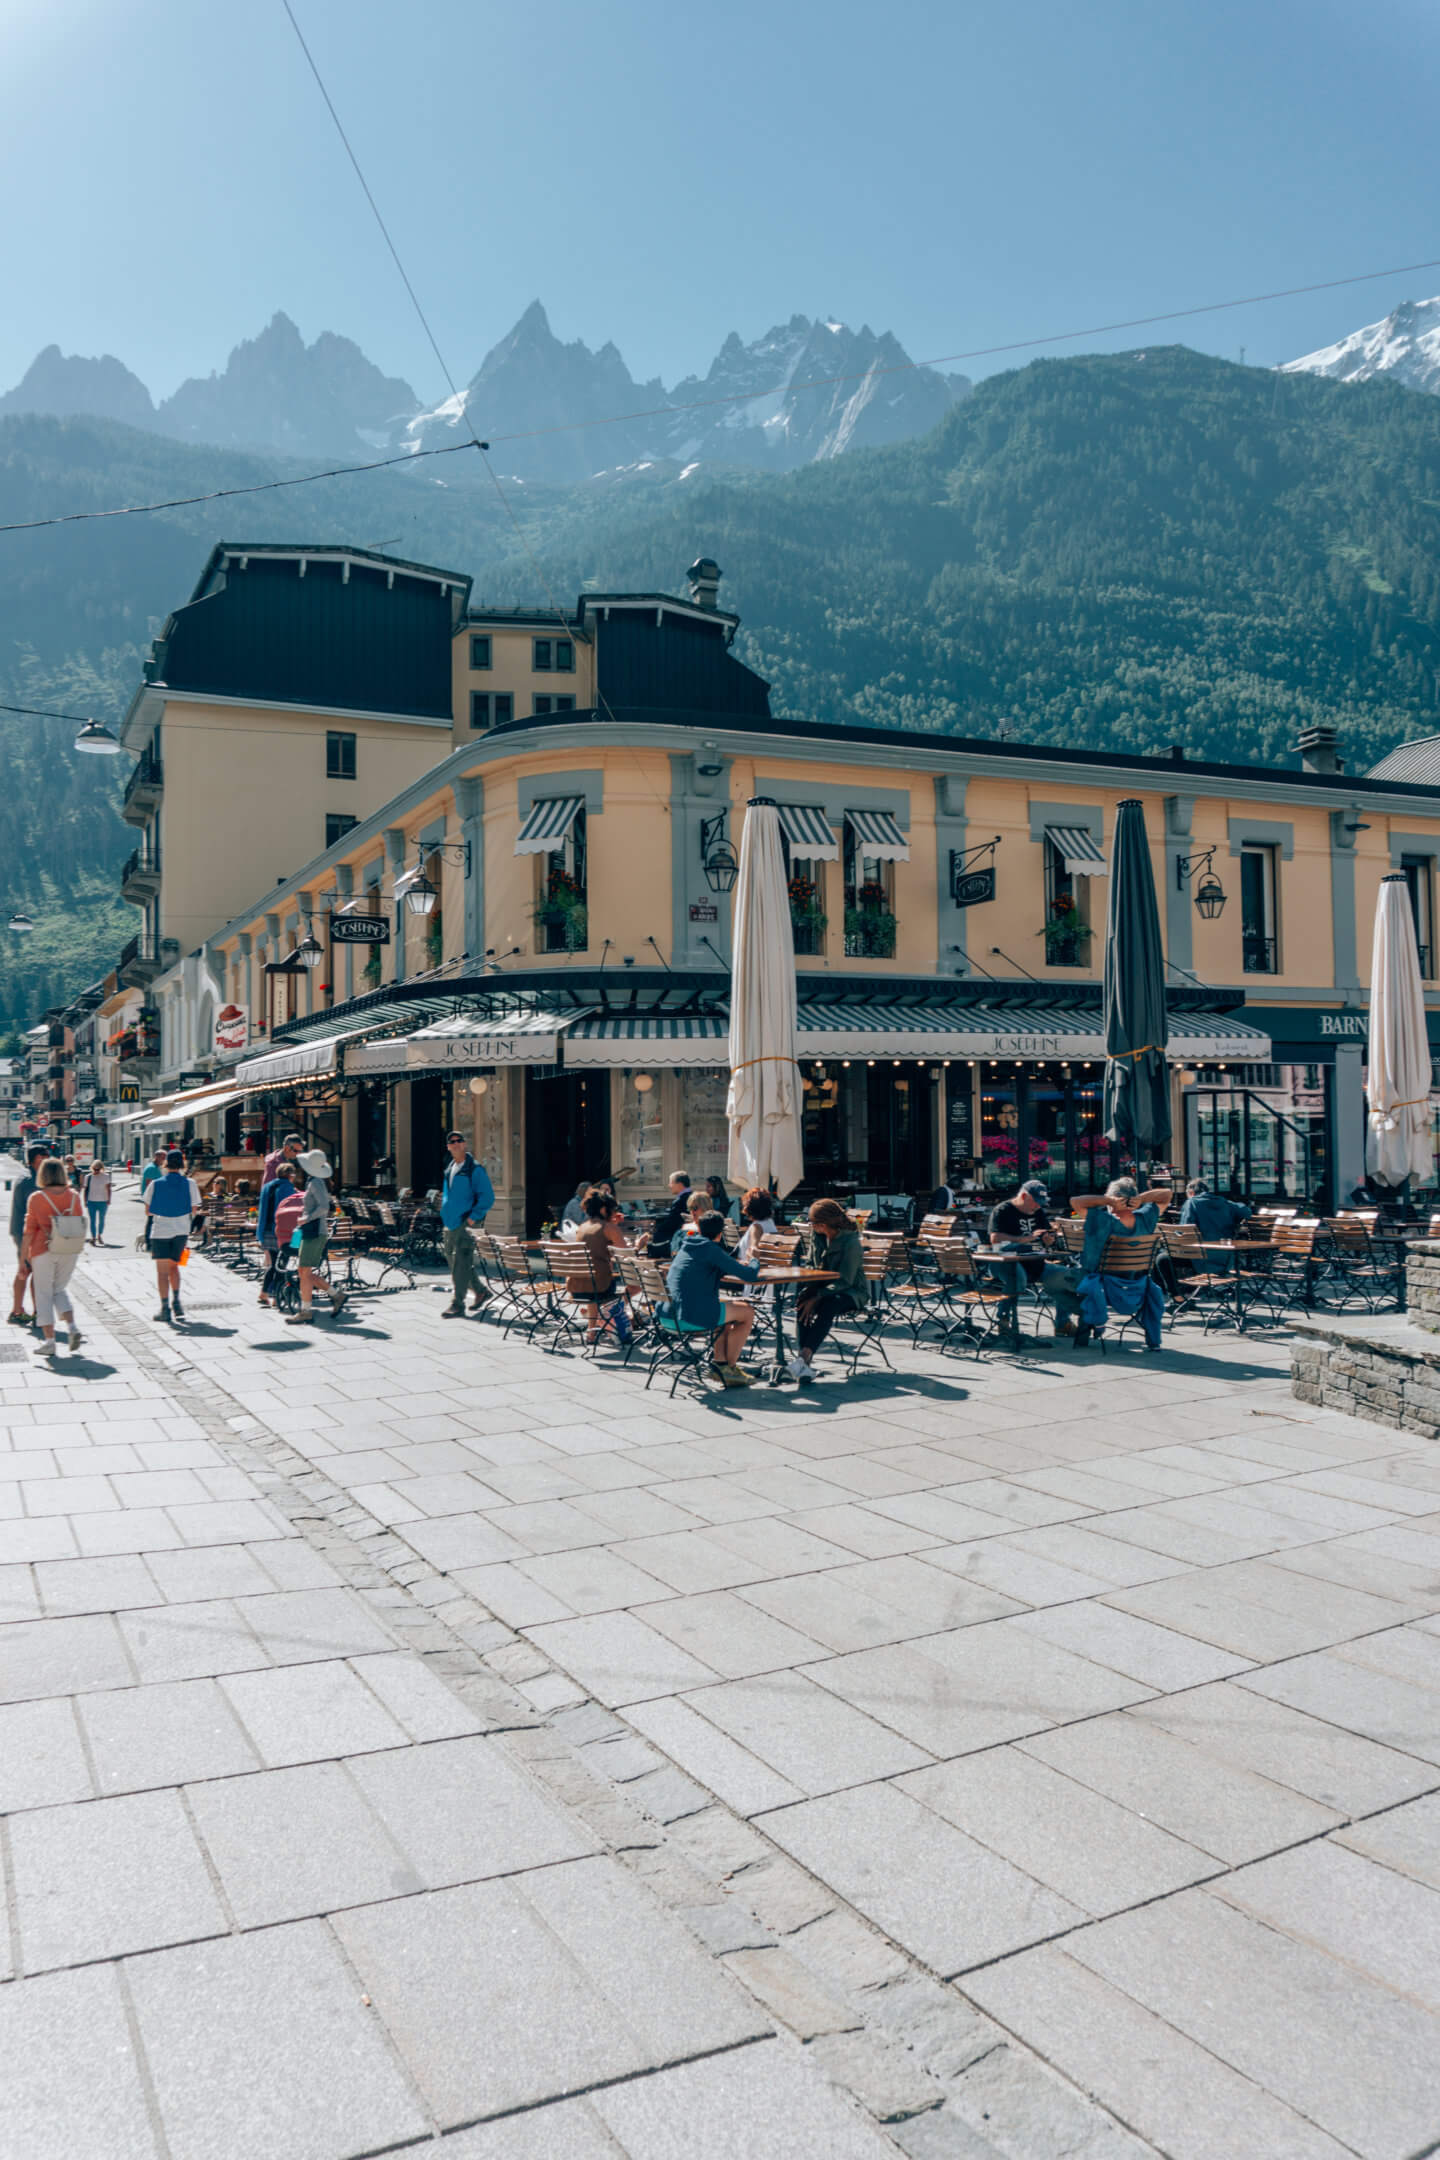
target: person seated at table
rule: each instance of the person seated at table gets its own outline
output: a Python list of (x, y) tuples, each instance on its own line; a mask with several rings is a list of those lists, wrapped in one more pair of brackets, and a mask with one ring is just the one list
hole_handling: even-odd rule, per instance
[(676, 1171), (669, 1178), (670, 1203), (653, 1224), (650, 1254), (651, 1258), (663, 1258), (669, 1254), (676, 1232), (683, 1227), (692, 1188), (688, 1172)]
[(684, 1218), (672, 1237), (670, 1243), (670, 1254), (672, 1259), (686, 1241), (696, 1234), (696, 1227), (702, 1216), (712, 1212), (712, 1205), (707, 1194), (703, 1192), (692, 1192), (688, 1195)]
[(614, 1275), (612, 1251), (627, 1245), (621, 1212), (614, 1196), (595, 1187), (587, 1190), (583, 1202), (584, 1218), (574, 1241), (589, 1253), (591, 1274), (584, 1278), (567, 1278), (567, 1288), (572, 1296), (581, 1297), (593, 1287), (598, 1293), (599, 1301), (586, 1301), (587, 1343), (594, 1343), (602, 1333), (605, 1322), (611, 1322), (622, 1345), (630, 1339), (628, 1311)]
[[(1233, 1238), (1250, 1211), (1246, 1206), (1213, 1192), (1203, 1178), (1195, 1178), (1188, 1181), (1187, 1195), (1180, 1212), (1180, 1225), (1195, 1227), (1202, 1242), (1212, 1243)], [(1207, 1266), (1212, 1273), (1229, 1273), (1233, 1257), (1228, 1252), (1207, 1254)]]
[(571, 1199), (567, 1201), (561, 1212), (560, 1220), (562, 1225), (570, 1225), (578, 1230), (586, 1220), (584, 1203), (587, 1197), (594, 1188), (592, 1180), (582, 1179), (577, 1186)]
[(1246, 1206), (1213, 1192), (1204, 1178), (1193, 1178), (1188, 1182), (1187, 1195), (1180, 1212), (1181, 1226), (1195, 1226), (1202, 1241), (1211, 1242), (1231, 1239), (1250, 1211)]
[(860, 1234), (840, 1202), (824, 1197), (810, 1205), (806, 1264), (834, 1273), (838, 1279), (832, 1283), (804, 1287), (797, 1298), (796, 1313), (798, 1350), (788, 1361), (788, 1368), (797, 1381), (808, 1382), (818, 1379), (812, 1358), (837, 1318), (868, 1306), (870, 1293), (864, 1265), (864, 1248)]
[(217, 1174), (205, 1190), (202, 1210), (196, 1215), (192, 1224), (192, 1243), (197, 1247), (203, 1246), (220, 1222), (228, 1195), (227, 1181), (223, 1174)]
[(755, 1262), (758, 1257), (758, 1245), (763, 1238), (778, 1235), (778, 1226), (773, 1215), (774, 1201), (770, 1192), (754, 1187), (744, 1195), (741, 1205), (741, 1218), (742, 1227), (738, 1249), (740, 1258), (747, 1262)]
[(959, 1189), (947, 1183), (942, 1182), (931, 1193), (925, 1212), (932, 1215), (954, 1214), (960, 1206)]
[(724, 1217), (708, 1209), (699, 1215), (694, 1236), (685, 1238), (668, 1271), (666, 1284), (675, 1319), (684, 1331), (713, 1331), (711, 1367), (727, 1388), (753, 1385), (751, 1376), (740, 1369), (739, 1359), (754, 1322), (754, 1308), (744, 1301), (721, 1301), (720, 1284), (723, 1278), (754, 1282), (760, 1270), (725, 1250), (722, 1240)]
[(1018, 1332), (1018, 1301), (1025, 1281), (1036, 1281), (1054, 1309), (1056, 1336), (1074, 1336), (1081, 1322), (1077, 1288), (1079, 1271), (1070, 1265), (1048, 1261), (1043, 1250), (1034, 1250), (1033, 1241), (1038, 1238), (1043, 1249), (1053, 1241), (1053, 1227), (1047, 1208), (1048, 1190), (1040, 1180), (1030, 1180), (1021, 1185), (1011, 1199), (999, 1202), (989, 1213), (987, 1232), (990, 1247), (1003, 1252), (1019, 1248), (1018, 1257), (1004, 1265), (991, 1264), (987, 1271), (1007, 1295), (1007, 1306), (1002, 1308), (1001, 1333), (1014, 1337)]
[(731, 1198), (722, 1177), (717, 1174), (710, 1174), (705, 1181), (706, 1192), (710, 1205), (726, 1219), (734, 1220), (738, 1203)]
[(1154, 1235), (1162, 1206), (1169, 1204), (1170, 1188), (1154, 1188), (1141, 1195), (1133, 1179), (1122, 1177), (1108, 1183), (1103, 1204), (1087, 1211), (1077, 1290), (1081, 1317), (1075, 1340), (1076, 1350), (1086, 1348), (1093, 1334), (1103, 1333), (1109, 1309), (1141, 1315), (1147, 1352), (1159, 1352), (1165, 1299), (1161, 1284), (1152, 1276), (1113, 1276), (1104, 1274), (1104, 1252), (1111, 1241)]

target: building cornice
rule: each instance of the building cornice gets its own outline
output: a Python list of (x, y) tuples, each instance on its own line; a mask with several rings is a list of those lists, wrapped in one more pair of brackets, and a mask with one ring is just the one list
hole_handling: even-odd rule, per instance
[(367, 721), (452, 732), (453, 716), (423, 715), (380, 710), (343, 708), (336, 705), (312, 705), (293, 700), (275, 700), (194, 689), (174, 689), (162, 682), (141, 684), (125, 716), (121, 731), (122, 745), (138, 752), (152, 728), (161, 719), (166, 704), (187, 704), (300, 714), (323, 720)]

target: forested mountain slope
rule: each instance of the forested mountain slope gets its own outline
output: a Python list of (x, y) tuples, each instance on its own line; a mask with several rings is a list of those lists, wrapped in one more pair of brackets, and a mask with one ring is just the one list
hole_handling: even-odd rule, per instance
[[(1171, 347), (1139, 354), (1050, 360), (984, 382), (926, 438), (769, 476), (667, 467), (570, 491), (515, 488), (512, 505), (538, 568), (474, 460), (462, 454), (392, 471), (138, 518), (0, 536), (0, 698), (117, 716), (136, 681), (141, 651), (168, 609), (185, 599), (214, 538), (348, 540), (473, 573), (479, 600), (534, 602), (549, 587), (569, 606), (580, 586), (681, 590), (684, 565), (705, 551), (726, 571), (722, 599), (745, 617), (739, 650), (773, 682), (775, 709), (802, 717), (1164, 753), (1177, 740), (1193, 755), (1278, 762), (1307, 722), (1334, 724), (1355, 771), (1407, 736), (1440, 728), (1440, 400), (1393, 386), (1248, 370)], [(103, 897), (134, 836), (108, 813), (129, 761), (73, 758), (63, 723), (17, 721), (0, 727), (0, 908), (22, 899), (46, 925), (25, 949), (0, 931), (0, 1027), (98, 972), (137, 918)], [(288, 469), (256, 458), (181, 446), (109, 422), (0, 419), (0, 521), (239, 484)]]

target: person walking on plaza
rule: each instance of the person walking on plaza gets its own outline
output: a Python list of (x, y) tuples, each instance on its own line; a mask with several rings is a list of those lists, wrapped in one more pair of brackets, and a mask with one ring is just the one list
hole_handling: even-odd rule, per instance
[(809, 1382), (818, 1379), (812, 1359), (836, 1319), (847, 1313), (867, 1308), (870, 1288), (865, 1274), (863, 1241), (850, 1218), (837, 1200), (827, 1198), (814, 1201), (809, 1212), (811, 1258), (805, 1263), (836, 1274), (838, 1281), (805, 1289), (796, 1304), (798, 1351), (788, 1359), (788, 1369), (797, 1381)]
[(752, 1377), (741, 1370), (738, 1361), (755, 1320), (754, 1308), (746, 1302), (720, 1300), (721, 1278), (755, 1282), (760, 1271), (729, 1253), (721, 1243), (725, 1218), (712, 1211), (700, 1215), (696, 1235), (685, 1238), (667, 1273), (666, 1287), (678, 1321), (685, 1330), (714, 1330), (711, 1369), (728, 1389), (753, 1385)]
[(152, 1239), (152, 1226), (148, 1208), (148, 1194), (151, 1186), (165, 1175), (167, 1150), (163, 1144), (156, 1144), (151, 1161), (147, 1163), (140, 1176), (140, 1197), (142, 1208), (147, 1209), (143, 1234), (145, 1249), (150, 1250)]
[(452, 1300), (441, 1312), (444, 1317), (464, 1316), (466, 1290), (472, 1294), (471, 1312), (479, 1311), (490, 1298), (478, 1274), (471, 1225), (482, 1225), (495, 1199), (492, 1181), (484, 1167), (476, 1162), (462, 1134), (453, 1131), (446, 1137), (450, 1160), (445, 1172), (441, 1204), (442, 1243), (452, 1280)]
[(313, 1299), (317, 1276), (329, 1300), (332, 1316), (338, 1316), (346, 1301), (346, 1292), (334, 1290), (328, 1279), (321, 1276), (328, 1244), (330, 1196), (327, 1182), (334, 1172), (322, 1149), (313, 1149), (300, 1154), (296, 1161), (306, 1180), (300, 1223), (299, 1267), (300, 1309), (286, 1319), (289, 1325), (306, 1324), (314, 1320)]
[(261, 1186), (259, 1197), (256, 1226), (256, 1243), (267, 1255), (266, 1271), (257, 1302), (263, 1307), (270, 1307), (277, 1286), (280, 1250), (289, 1235), (282, 1239), (277, 1221), (277, 1210), (281, 1201), (293, 1195), (302, 1175), (289, 1158), (282, 1156), (276, 1176)]
[(294, 1163), (298, 1161), (305, 1146), (302, 1136), (292, 1132), (286, 1136), (279, 1147), (266, 1155), (262, 1176), (262, 1187), (275, 1177), (282, 1158)]
[(36, 1354), (52, 1361), (56, 1354), (55, 1326), (57, 1311), (67, 1323), (68, 1347), (73, 1354), (82, 1339), (67, 1286), (86, 1241), (84, 1209), (78, 1195), (70, 1187), (63, 1161), (50, 1157), (40, 1163), (37, 1185), (26, 1205), (22, 1258), (29, 1264), (34, 1282), (37, 1318), (44, 1337), (36, 1347)]
[(29, 1200), (37, 1187), (40, 1166), (48, 1158), (48, 1150), (42, 1145), (29, 1148), (26, 1155), (27, 1173), (15, 1182), (11, 1196), (10, 1231), (17, 1250), (17, 1268), (12, 1290), (12, 1309), (8, 1324), (19, 1326), (30, 1325), (24, 1308), (27, 1282), (30, 1288), (32, 1308), (35, 1302), (35, 1290), (32, 1273), (23, 1255), (26, 1212)]
[(82, 1194), (89, 1218), (90, 1242), (97, 1247), (102, 1245), (105, 1222), (112, 1193), (109, 1169), (101, 1162), (97, 1160), (90, 1164), (84, 1178)]
[(158, 1321), (184, 1320), (180, 1294), (181, 1267), (195, 1213), (201, 1208), (202, 1198), (197, 1181), (185, 1174), (183, 1152), (173, 1148), (165, 1158), (165, 1172), (149, 1187), (147, 1210), (150, 1230), (149, 1249), (156, 1266), (160, 1305), (155, 1317)]

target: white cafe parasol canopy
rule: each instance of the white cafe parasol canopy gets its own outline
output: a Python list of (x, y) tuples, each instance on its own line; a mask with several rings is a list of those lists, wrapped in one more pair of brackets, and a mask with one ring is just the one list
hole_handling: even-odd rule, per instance
[(1404, 874), (1394, 874), (1381, 880), (1372, 955), (1368, 1041), (1368, 1104), (1367, 1169), (1376, 1180), (1397, 1187), (1410, 1175), (1419, 1183), (1431, 1183), (1434, 1175), (1429, 1106), (1431, 1067), (1422, 984), (1410, 898)]
[(744, 1187), (772, 1188), (783, 1198), (803, 1179), (802, 1086), (796, 1059), (796, 985), (788, 893), (777, 807), (768, 797), (750, 800), (742, 833), (735, 896), (729, 1042), (730, 1082), (727, 1100), (729, 1131), (728, 1175)]

